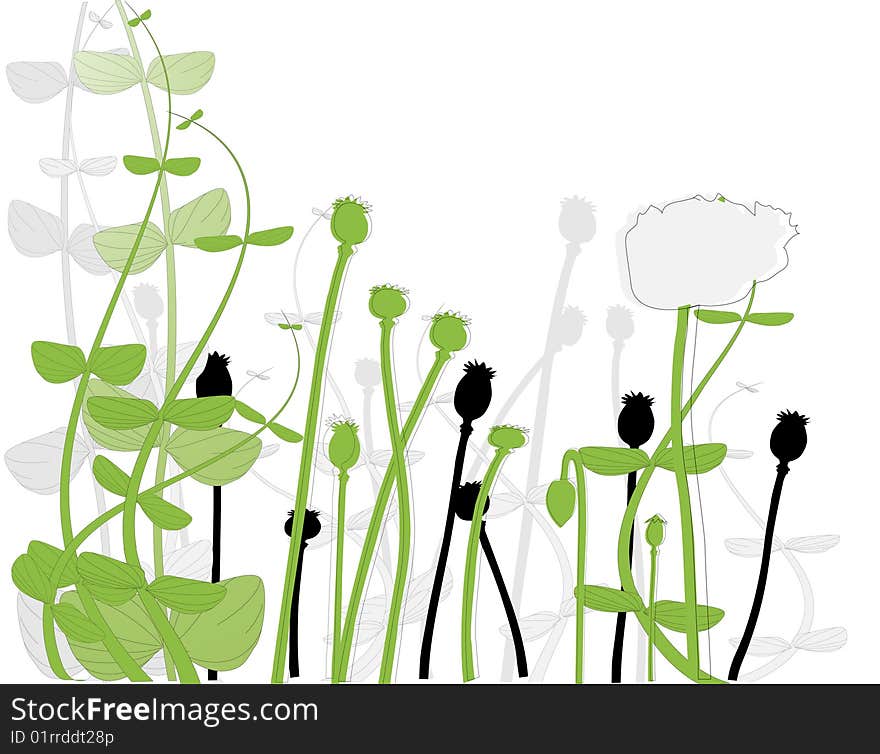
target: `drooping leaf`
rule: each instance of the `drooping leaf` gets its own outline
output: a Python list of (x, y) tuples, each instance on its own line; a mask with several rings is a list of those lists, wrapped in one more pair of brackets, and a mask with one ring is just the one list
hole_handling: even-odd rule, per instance
[[(193, 478), (202, 483), (214, 486), (225, 485), (242, 477), (251, 467), (259, 455), (262, 445), (260, 438), (252, 437), (243, 432), (226, 428), (220, 428), (209, 430), (192, 430), (181, 428), (172, 433), (167, 446), (168, 452), (182, 469), (189, 470), (211, 459), (218, 458), (199, 471), (193, 474)], [(217, 457), (241, 443), (240, 447), (221, 458)]]
[(77, 562), (77, 569), (80, 576), (90, 588), (105, 586), (123, 589), (138, 589), (146, 585), (142, 569), (136, 567), (124, 562), (96, 553), (85, 552), (79, 555)]
[(23, 554), (14, 561), (11, 571), (12, 579), (16, 587), (25, 594), (44, 603), (50, 603), (54, 601), (54, 593), (47, 577), (43, 572), (39, 564), (31, 555)]
[(259, 576), (247, 575), (220, 581), (219, 585), (225, 588), (225, 597), (214, 607), (197, 615), (173, 612), (170, 619), (175, 632), (179, 635), (193, 662), (202, 667), (225, 671), (240, 667), (248, 658), (258, 642), (262, 630), (265, 602), (265, 594), (263, 584)]
[[(101, 230), (93, 236), (93, 243), (104, 261), (117, 272), (123, 272), (140, 230), (140, 223)], [(150, 221), (146, 227), (137, 249), (129, 274), (136, 275), (146, 270), (159, 258), (166, 247), (166, 241), (160, 229)]]
[(132, 155), (123, 155), (123, 163), (127, 170), (133, 174), (138, 175), (147, 175), (156, 172), (160, 169), (160, 163), (156, 158), (152, 157)]
[[(586, 606), (594, 610), (606, 612), (631, 612), (643, 610), (644, 606), (638, 596), (618, 589), (596, 585), (586, 585), (580, 588), (584, 590), (584, 597)], [(575, 588), (575, 597), (578, 597), (578, 588)]]
[(701, 309), (696, 309), (695, 314), (696, 318), (701, 321), (710, 324), (727, 324), (741, 321), (741, 317), (738, 313), (726, 311)]
[(243, 418), (248, 421), (259, 424), (266, 424), (266, 417), (248, 405), (239, 400), (235, 399), (235, 411)]
[(197, 157), (186, 157), (184, 158), (170, 158), (166, 160), (163, 166), (165, 171), (174, 175), (182, 177), (186, 177), (195, 173), (198, 169), (201, 163), (201, 159)]
[(44, 380), (56, 384), (67, 382), (84, 374), (86, 370), (86, 360), (82, 351), (76, 346), (46, 341), (34, 341), (31, 346), (31, 352), (32, 360), (36, 370)]
[[(684, 446), (681, 450), (686, 474), (702, 474), (714, 469), (722, 463), (727, 453), (727, 446), (721, 443), (710, 443), (691, 446)], [(656, 466), (672, 471), (675, 471), (675, 451), (670, 447), (663, 450), (657, 457)]]
[(228, 194), (224, 189), (218, 188), (203, 194), (173, 211), (170, 216), (169, 229), (172, 243), (195, 248), (195, 238), (207, 236), (222, 235), (228, 230), (231, 217), (231, 209)]
[(88, 409), (93, 419), (106, 428), (113, 429), (131, 429), (151, 424), (158, 419), (158, 410), (152, 402), (143, 399), (114, 397), (94, 397), (88, 399)]
[[(62, 550), (42, 541), (34, 540), (29, 543), (27, 553), (33, 560), (51, 583), (51, 575), (62, 555)], [(57, 584), (61, 588), (69, 586), (75, 583), (78, 577), (75, 557), (70, 557), (63, 569)]]
[(169, 422), (183, 428), (195, 430), (207, 430), (219, 427), (231, 417), (235, 406), (235, 399), (230, 396), (212, 396), (201, 398), (179, 399), (173, 401), (163, 412), (163, 418)]
[[(6, 465), (19, 484), (30, 491), (44, 495), (55, 494), (59, 489), (62, 451), (67, 430), (63, 427), (13, 446), (5, 454)], [(75, 477), (88, 455), (88, 449), (82, 438), (77, 434), (74, 439), (71, 461), (71, 478)]]
[(75, 69), (80, 82), (89, 90), (98, 94), (114, 94), (127, 89), (141, 82), (141, 74), (136, 61), (131, 55), (106, 52), (79, 51), (75, 54), (74, 59)]
[(650, 458), (643, 450), (631, 448), (589, 446), (580, 448), (579, 452), (583, 463), (593, 473), (609, 476), (625, 475), (631, 472), (646, 468), (650, 463)]
[(301, 434), (276, 422), (270, 422), (268, 425), (269, 430), (277, 437), (285, 442), (296, 443), (302, 441), (303, 437)]
[(791, 321), (794, 317), (794, 313), (780, 312), (772, 313), (751, 313), (746, 317), (746, 321), (750, 323), (765, 326), (779, 326), (784, 325)]
[(110, 273), (110, 268), (97, 252), (93, 242), (94, 235), (97, 231), (94, 226), (87, 224), (78, 224), (68, 239), (68, 252), (81, 268), (93, 275), (102, 276)]
[[(683, 633), (687, 631), (689, 623), (689, 612), (686, 603), (667, 600), (662, 600), (655, 603), (655, 615), (657, 623), (670, 630)], [(698, 631), (705, 631), (719, 623), (724, 616), (724, 611), (719, 608), (703, 605), (696, 605)]]
[(209, 252), (222, 252), (242, 245), (243, 241), (239, 235), (215, 235), (213, 236), (202, 236), (195, 238), (194, 242), (195, 246), (201, 250)]
[(130, 480), (128, 475), (106, 457), (102, 455), (97, 455), (94, 460), (92, 469), (94, 477), (103, 488), (115, 495), (122, 497), (126, 497), (128, 485)]
[(218, 605), (226, 593), (225, 587), (218, 583), (212, 583), (173, 576), (161, 576), (151, 583), (147, 588), (151, 595), (163, 605), (180, 613), (189, 614), (205, 612)]
[(191, 94), (197, 92), (210, 80), (215, 64), (215, 58), (213, 53), (205, 51), (173, 54), (163, 56), (165, 67), (164, 72), (161, 61), (157, 56), (149, 65), (147, 71), (147, 80), (155, 86), (163, 90), (167, 90), (166, 81), (166, 71), (172, 94)]
[(192, 518), (187, 512), (156, 495), (149, 495), (142, 495), (138, 498), (138, 502), (146, 516), (157, 526), (164, 530), (180, 530), (191, 524)]
[(64, 68), (58, 62), (35, 62), (19, 61), (8, 64), (6, 68), (7, 78), (14, 93), (25, 102), (34, 104), (48, 101), (66, 88), (68, 83), (67, 76)]
[(87, 644), (94, 644), (102, 641), (104, 637), (104, 631), (90, 620), (83, 612), (69, 603), (53, 604), (51, 610), (55, 621), (69, 640)]
[[(89, 401), (94, 397), (114, 397), (137, 400), (134, 396), (121, 388), (109, 384), (100, 380), (92, 379), (88, 384), (82, 413), (83, 421), (89, 433), (98, 445), (109, 450), (122, 451), (139, 451), (143, 445), (149, 430), (146, 426), (129, 429), (117, 430), (104, 427), (91, 415), (89, 408)], [(158, 438), (154, 443), (154, 448), (158, 443)]]
[(60, 217), (24, 201), (14, 200), (10, 202), (8, 213), (8, 230), (13, 245), (19, 253), (29, 257), (42, 257), (60, 251), (64, 244), (64, 235)]
[(91, 366), (92, 373), (106, 382), (115, 385), (126, 385), (133, 381), (141, 372), (144, 366), (147, 354), (145, 345), (140, 344), (126, 344), (128, 345), (100, 347)]
[(282, 244), (291, 238), (294, 231), (293, 226), (284, 226), (255, 232), (248, 234), (245, 240), (249, 245), (266, 246), (274, 246)]

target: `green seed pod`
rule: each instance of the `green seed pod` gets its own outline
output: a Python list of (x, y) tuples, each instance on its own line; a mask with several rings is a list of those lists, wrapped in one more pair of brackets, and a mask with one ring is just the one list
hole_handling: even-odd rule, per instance
[(488, 440), (490, 445), (498, 449), (511, 450), (517, 449), (523, 447), (527, 441), (526, 429), (512, 425), (499, 425), (491, 428)]
[(357, 462), (360, 455), (360, 444), (357, 432), (359, 426), (350, 419), (335, 419), (331, 423), (332, 436), (328, 444), (327, 454), (333, 466), (343, 473), (347, 473)]
[(545, 501), (550, 516), (559, 527), (564, 526), (574, 513), (576, 504), (576, 489), (569, 479), (559, 479), (551, 482), (547, 490)]
[(368, 237), (371, 229), (369, 217), (370, 207), (366, 203), (349, 196), (344, 198), (339, 198), (334, 203), (330, 224), (333, 237), (342, 244), (349, 246), (360, 244)]
[(656, 514), (646, 521), (647, 527), (645, 533), (645, 537), (648, 544), (652, 547), (659, 547), (663, 542), (665, 538), (666, 522), (660, 515)]
[(385, 320), (395, 319), (403, 315), (408, 308), (407, 290), (393, 285), (374, 286), (370, 292), (369, 309), (373, 316)]
[(433, 316), (430, 332), (430, 340), (437, 349), (449, 352), (459, 351), (465, 347), (469, 340), (469, 333), (467, 327), (469, 321), (466, 317), (454, 312), (448, 311)]

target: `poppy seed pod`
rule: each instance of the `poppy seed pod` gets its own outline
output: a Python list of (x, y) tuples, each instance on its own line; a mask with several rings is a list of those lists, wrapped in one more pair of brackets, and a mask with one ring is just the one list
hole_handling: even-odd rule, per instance
[(645, 532), (645, 537), (648, 544), (652, 547), (659, 547), (663, 542), (665, 538), (666, 522), (660, 515), (656, 514), (646, 521), (647, 525)]
[[(302, 536), (303, 542), (315, 538), (320, 532), (322, 527), (319, 518), (319, 512), (313, 510), (307, 509), (305, 513)], [(284, 525), (284, 531), (289, 538), (292, 534), (294, 511), (292, 510), (288, 512), (288, 517)]]
[(347, 473), (357, 462), (360, 455), (360, 444), (357, 432), (359, 426), (350, 419), (334, 420), (331, 424), (332, 437), (329, 442), (327, 454), (333, 466), (343, 473)]
[[(458, 487), (454, 499), (454, 506), (456, 515), (461, 519), (467, 521), (471, 521), (473, 517), (474, 512), (481, 487), (481, 482), (476, 481), (474, 482), (468, 482)], [(484, 508), (484, 514), (489, 508), (491, 498), (487, 497)]]
[(492, 398), (492, 392), (491, 381), (495, 374), (494, 370), (490, 368), (484, 363), (474, 361), (464, 364), (464, 375), (459, 381), (454, 394), (454, 408), (463, 421), (470, 423), (483, 416), (488, 409)]
[(770, 439), (770, 447), (771, 451), (781, 464), (787, 464), (801, 456), (806, 448), (807, 442), (806, 424), (810, 421), (807, 417), (796, 412), (786, 411), (780, 412), (777, 416), (778, 423), (773, 429)]
[(435, 315), (432, 320), (430, 331), (430, 339), (435, 348), (448, 352), (454, 352), (459, 351), (465, 347), (469, 340), (469, 333), (467, 327), (469, 320), (462, 315), (454, 312), (447, 312)]
[(608, 308), (606, 322), (606, 330), (613, 340), (618, 341), (623, 341), (629, 339), (633, 334), (634, 330), (633, 315), (631, 311), (623, 306), (617, 305)]
[(563, 237), (570, 243), (582, 243), (590, 241), (596, 233), (596, 223), (593, 205), (578, 196), (562, 200), (562, 207), (559, 219), (559, 230)]
[(349, 196), (335, 200), (333, 207), (333, 211), (330, 222), (331, 231), (335, 239), (344, 245), (351, 246), (363, 243), (370, 234), (370, 224), (369, 213), (371, 208), (368, 204)]
[(572, 346), (578, 343), (582, 336), (586, 319), (583, 313), (579, 308), (571, 306), (566, 306), (563, 310), (557, 323), (558, 328), (556, 332), (557, 341), (560, 346)]
[(511, 450), (517, 449), (523, 447), (527, 442), (526, 429), (512, 425), (499, 425), (491, 428), (488, 440), (489, 444), (498, 449)]
[(621, 440), (631, 448), (638, 448), (645, 444), (652, 436), (655, 423), (652, 408), (653, 398), (640, 392), (636, 394), (631, 392), (623, 396), (622, 401), (624, 405), (618, 417), (618, 433)]
[(372, 315), (380, 319), (387, 320), (396, 319), (404, 314), (408, 308), (407, 289), (387, 284), (379, 286), (375, 286), (370, 290), (369, 309)]
[(366, 388), (375, 387), (381, 383), (381, 370), (378, 361), (364, 358), (357, 361), (355, 367), (355, 379), (359, 386)]
[(149, 284), (140, 284), (133, 289), (133, 297), (135, 309), (139, 316), (149, 321), (158, 319), (164, 312), (164, 303), (157, 287)]
[(205, 367), (201, 374), (196, 378), (196, 397), (229, 396), (233, 394), (232, 382), (228, 367), (230, 358), (215, 351), (208, 355)]
[(576, 505), (576, 490), (570, 479), (558, 479), (551, 482), (547, 489), (545, 501), (549, 514), (558, 527), (562, 527), (573, 515)]

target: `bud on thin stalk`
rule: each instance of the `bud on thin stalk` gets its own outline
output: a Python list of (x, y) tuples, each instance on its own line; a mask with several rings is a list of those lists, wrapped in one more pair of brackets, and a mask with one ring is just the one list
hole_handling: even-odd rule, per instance
[[(301, 546), (295, 574), (289, 619), (289, 655), (288, 662), (289, 674), (291, 678), (299, 677), (298, 636), (298, 614), (304, 552), (308, 542), (319, 534), (322, 528), (317, 510), (305, 510)], [(288, 537), (292, 536), (295, 512), (291, 510), (284, 525), (284, 530)]]
[(660, 516), (656, 514), (648, 520), (645, 536), (647, 541), (651, 548), (650, 556), (649, 611), (649, 628), (647, 662), (648, 666), (648, 679), (651, 683), (654, 679), (654, 650), (656, 631), (656, 593), (658, 548), (665, 539), (665, 531), (666, 521)]

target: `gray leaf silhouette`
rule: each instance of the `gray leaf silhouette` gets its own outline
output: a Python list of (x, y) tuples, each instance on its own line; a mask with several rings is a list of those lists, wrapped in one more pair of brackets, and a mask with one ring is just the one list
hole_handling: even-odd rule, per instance
[(112, 156), (101, 156), (103, 157), (88, 158), (81, 161), (78, 167), (81, 172), (91, 176), (105, 176), (111, 173), (115, 169), (117, 162), (116, 157)]
[[(728, 551), (737, 556), (742, 557), (758, 557), (762, 555), (763, 549), (763, 540), (759, 538), (730, 538), (725, 540), (725, 546)], [(775, 538), (771, 549), (772, 553), (781, 549), (781, 543)]]
[[(46, 652), (43, 640), (42, 617), (43, 604), (23, 593), (18, 593), (17, 600), (17, 608), (21, 635), (26, 649), (33, 662), (42, 673), (50, 678), (55, 679), (55, 675), (51, 669)], [(56, 641), (62, 663), (69, 675), (75, 676), (83, 672), (83, 668), (75, 658), (63, 633), (55, 626)]]
[(61, 250), (64, 242), (61, 220), (55, 215), (26, 202), (14, 199), (9, 205), (8, 218), (9, 235), (15, 248), (23, 255), (31, 257), (42, 257)]
[(525, 499), (517, 495), (509, 493), (493, 493), (490, 498), (490, 506), (485, 516), (487, 519), (500, 518), (509, 514), (517, 510), (525, 504)]
[[(212, 562), (212, 544), (210, 540), (199, 540), (164, 554), (164, 571), (165, 575), (210, 582)], [(154, 574), (150, 566), (144, 562), (143, 568), (149, 580), (153, 580)]]
[(835, 627), (808, 632), (798, 637), (793, 642), (795, 647), (803, 650), (817, 652), (828, 652), (837, 650), (846, 644), (848, 638), (847, 631), (842, 627)]
[[(50, 432), (33, 438), (12, 447), (5, 454), (6, 465), (18, 483), (27, 489), (39, 494), (48, 495), (58, 492), (60, 484), (61, 461), (66, 429), (62, 427)], [(74, 441), (71, 465), (71, 478), (75, 477), (88, 455), (87, 447), (82, 438), (76, 434)]]
[(91, 274), (101, 276), (109, 273), (110, 269), (98, 253), (93, 244), (93, 237), (95, 233), (94, 226), (87, 224), (80, 224), (71, 233), (68, 243), (68, 250), (72, 257), (83, 269)]
[(727, 449), (726, 457), (730, 459), (746, 459), (750, 458), (754, 455), (753, 451), (746, 450), (740, 449)]
[(70, 159), (48, 158), (40, 158), (39, 165), (42, 172), (49, 177), (60, 177), (67, 176), (77, 171), (76, 163)]
[[(783, 638), (776, 636), (764, 637), (753, 637), (748, 648), (747, 654), (753, 656), (774, 656), (792, 648), (791, 644)], [(740, 637), (730, 638), (730, 644), (735, 647), (739, 647)]]
[(803, 553), (812, 554), (824, 552), (830, 550), (838, 544), (840, 540), (839, 535), (818, 535), (814, 536), (796, 537), (790, 539), (785, 542), (785, 547), (790, 550), (794, 550)]
[(258, 458), (261, 459), (274, 455), (279, 449), (280, 445), (276, 443), (271, 444), (265, 444), (263, 445)]
[[(563, 602), (560, 608), (559, 615), (564, 618), (573, 617), (576, 611), (576, 599), (572, 597)], [(585, 604), (584, 609), (584, 614), (595, 612)]]
[[(555, 613), (547, 611), (541, 611), (520, 619), (520, 628), (524, 642), (529, 642), (537, 639), (549, 633), (560, 620), (560, 616)], [(509, 626), (506, 623), (499, 628), (502, 635), (509, 639), (511, 638), (511, 634)]]
[(321, 531), (313, 539), (308, 542), (310, 551), (319, 549), (331, 543), (335, 539), (337, 530), (337, 525), (335, 520), (330, 521), (326, 519), (322, 521)]
[[(364, 601), (359, 620), (356, 622), (354, 646), (361, 646), (371, 641), (383, 630), (385, 622), (384, 597), (379, 596), (368, 599)], [(324, 640), (328, 643), (332, 643), (332, 635), (327, 635)]]
[(25, 102), (32, 103), (41, 103), (49, 100), (66, 88), (67, 84), (67, 77), (64, 69), (58, 62), (15, 62), (7, 64), (7, 78), (14, 93)]
[[(434, 569), (432, 568), (411, 580), (407, 594), (406, 603), (403, 613), (402, 624), (421, 622), (427, 614), (434, 577)], [(440, 601), (445, 600), (451, 592), (453, 583), (451, 570), (446, 568), (441, 584)]]
[[(345, 527), (347, 531), (361, 531), (367, 528), (373, 512), (373, 507), (368, 507), (350, 517), (346, 517)], [(388, 505), (385, 516), (386, 520), (393, 520), (397, 515), (397, 505)]]

